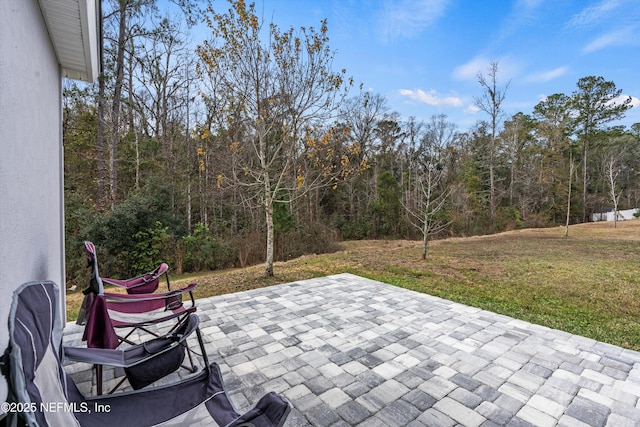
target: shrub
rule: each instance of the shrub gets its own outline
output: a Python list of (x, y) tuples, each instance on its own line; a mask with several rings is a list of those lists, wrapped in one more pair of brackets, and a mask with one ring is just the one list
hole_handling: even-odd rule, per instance
[(168, 227), (157, 221), (154, 228), (138, 231), (133, 237), (135, 244), (131, 252), (132, 265), (137, 274), (142, 274), (152, 270), (157, 267), (160, 263), (165, 262), (171, 264), (168, 255), (173, 242), (168, 232)]
[(182, 266), (184, 271), (198, 271), (207, 269), (212, 270), (225, 268), (233, 266), (233, 250), (225, 241), (214, 238), (208, 226), (202, 223), (198, 223), (191, 234), (182, 238), (184, 253)]
[(514, 207), (505, 207), (498, 210), (497, 227), (497, 231), (505, 231), (509, 230), (522, 229), (524, 224), (521, 218), (519, 210)]
[[(131, 195), (124, 201), (105, 214), (96, 217), (80, 234), (81, 240), (90, 240), (96, 245), (102, 274), (116, 278), (128, 278), (146, 272), (141, 267), (149, 267), (158, 261), (157, 257), (166, 256), (170, 253), (169, 249), (172, 240), (171, 236), (176, 227), (171, 208), (171, 195), (170, 190), (158, 182), (151, 179), (147, 186)], [(151, 259), (144, 259), (146, 255), (151, 255)]]

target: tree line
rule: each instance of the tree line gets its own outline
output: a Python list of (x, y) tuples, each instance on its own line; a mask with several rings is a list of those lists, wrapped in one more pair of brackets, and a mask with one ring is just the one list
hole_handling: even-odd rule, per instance
[[(474, 102), (486, 117), (464, 132), (441, 113), (423, 121), (391, 110), (384, 96), (362, 90), (344, 70), (334, 70), (326, 19), (316, 27), (282, 29), (261, 19), (252, 4), (230, 0), (226, 11), (210, 5), (203, 9), (196, 0), (176, 0), (176, 16), (164, 16), (154, 0), (108, 0), (103, 5), (103, 70), (97, 83), (89, 86), (65, 82), (63, 113), (67, 264), (68, 281), (85, 281), (81, 248), (82, 239), (95, 242), (104, 274), (120, 278), (142, 273), (164, 259), (178, 272), (224, 268), (265, 262), (265, 275), (273, 275), (273, 261), (333, 250), (340, 239), (421, 238), (425, 260), (433, 237), (481, 234), (523, 227), (547, 227), (588, 221), (592, 213), (605, 208), (637, 208), (639, 195), (640, 123), (627, 128), (614, 125), (631, 105), (614, 83), (596, 75), (581, 78), (571, 93), (550, 95), (530, 112), (506, 117), (501, 106), (510, 85), (500, 81), (498, 62), (478, 76), (479, 93)], [(194, 48), (188, 32), (200, 20), (206, 22), (211, 36)]]

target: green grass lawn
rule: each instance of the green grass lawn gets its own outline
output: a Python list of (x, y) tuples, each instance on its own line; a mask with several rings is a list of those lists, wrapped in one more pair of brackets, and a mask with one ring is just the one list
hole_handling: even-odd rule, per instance
[[(199, 282), (196, 297), (203, 297), (344, 272), (348, 272), (420, 292), (426, 293), (520, 319), (640, 351), (640, 220), (619, 223), (615, 230), (611, 222), (571, 226), (568, 239), (564, 237), (564, 228), (518, 230), (495, 235), (432, 241), (427, 261), (420, 260), (421, 249), (420, 242), (406, 241), (354, 241), (342, 243), (342, 250), (332, 254), (307, 256), (275, 264), (275, 278), (264, 278), (262, 266), (213, 272), (184, 278), (174, 278), (174, 283), (193, 281)], [(68, 317), (75, 318), (80, 301), (79, 292), (68, 294)]]

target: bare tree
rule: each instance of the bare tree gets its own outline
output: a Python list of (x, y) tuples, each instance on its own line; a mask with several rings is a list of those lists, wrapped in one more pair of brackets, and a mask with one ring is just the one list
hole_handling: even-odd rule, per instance
[(570, 218), (571, 204), (572, 182), (572, 178), (574, 173), (575, 167), (572, 155), (569, 162), (569, 174), (568, 189), (567, 204), (566, 217), (565, 232), (564, 236), (568, 238), (569, 232)]
[(490, 125), (491, 137), (489, 143), (489, 156), (488, 160), (490, 195), (489, 193), (491, 221), (495, 224), (496, 220), (496, 195), (495, 176), (497, 145), (496, 139), (498, 124), (503, 114), (502, 103), (504, 101), (510, 81), (503, 87), (498, 87), (498, 62), (491, 62), (486, 76), (479, 72), (477, 77), (479, 83), (483, 89), (483, 94), (479, 97), (474, 97), (474, 103), (478, 108), (486, 113), (490, 116)]
[(189, 141), (184, 136), (189, 134), (189, 86), (193, 78), (188, 71), (195, 66), (192, 50), (188, 48), (188, 41), (179, 20), (164, 17), (152, 24), (151, 31), (140, 43), (136, 60), (137, 66), (135, 72), (136, 90), (129, 93), (136, 109), (131, 120), (136, 122), (136, 127), (129, 132), (134, 136), (136, 159), (136, 183), (139, 179), (142, 160), (139, 151), (139, 142), (145, 134), (160, 142), (162, 159), (165, 163), (167, 176), (176, 177), (170, 181), (174, 213), (178, 207), (180, 181), (184, 176), (189, 181), (191, 172), (183, 163), (189, 163)]
[[(125, 130), (133, 128), (134, 94), (133, 76), (138, 60), (136, 39), (160, 33), (147, 26), (146, 19), (157, 14), (157, 0), (109, 0), (104, 2), (103, 17), (102, 47), (101, 51), (103, 69), (99, 79), (99, 117), (97, 141), (98, 185), (98, 192), (102, 195), (104, 184), (108, 174), (108, 199), (111, 209), (117, 204), (119, 195), (119, 146)], [(193, 18), (199, 9), (196, 0), (171, 0), (183, 13), (189, 25), (196, 23)], [(129, 105), (128, 115), (122, 105)], [(103, 172), (106, 164), (107, 173)]]
[(606, 160), (605, 166), (609, 185), (609, 195), (611, 199), (613, 205), (614, 217), (614, 228), (618, 227), (617, 226), (618, 214), (618, 207), (619, 201), (622, 191), (618, 190), (617, 180), (619, 175), (618, 160), (617, 156), (609, 156)]
[(118, 146), (120, 138), (120, 122), (121, 102), (124, 77), (124, 68), (125, 50), (129, 31), (128, 19), (133, 13), (129, 10), (134, 6), (134, 2), (129, 0), (119, 1), (115, 14), (118, 18), (118, 28), (116, 46), (115, 79), (113, 97), (113, 101), (111, 107), (111, 117), (112, 125), (109, 143), (109, 186), (110, 204), (113, 209), (117, 201), (118, 181), (117, 161), (118, 155)]
[[(363, 169), (372, 163), (372, 158), (376, 152), (374, 146), (376, 139), (376, 132), (379, 122), (391, 119), (387, 100), (383, 95), (366, 92), (362, 92), (357, 96), (347, 99), (342, 105), (340, 115), (340, 121), (346, 124), (346, 128), (349, 132), (349, 138), (354, 146), (358, 148), (358, 152), (351, 156), (353, 163), (360, 165)], [(345, 189), (348, 201), (347, 218), (351, 224), (357, 224), (363, 215), (362, 211), (357, 208), (359, 200), (366, 198), (365, 192), (361, 191), (362, 174), (354, 174), (346, 182)], [(369, 186), (375, 189), (375, 183)]]
[(624, 169), (623, 161), (625, 154), (625, 147), (620, 144), (621, 141), (614, 138), (613, 142), (605, 153), (604, 155), (603, 164), (604, 173), (608, 186), (608, 196), (613, 206), (614, 218), (614, 229), (617, 225), (620, 198), (623, 191), (620, 187), (620, 177), (623, 167)]
[(450, 223), (444, 215), (444, 208), (451, 189), (443, 184), (447, 173), (443, 165), (443, 152), (453, 141), (456, 136), (455, 125), (447, 121), (445, 115), (438, 115), (432, 117), (430, 122), (425, 126), (426, 130), (417, 148), (411, 155), (408, 178), (405, 191), (411, 193), (410, 197), (405, 198), (403, 205), (410, 215), (412, 224), (421, 232), (423, 241), (422, 254), (422, 259), (426, 261), (428, 254), (428, 246), (431, 236), (448, 227)]
[[(221, 14), (209, 9), (211, 17), (208, 21), (213, 37), (198, 48), (203, 70), (216, 75), (229, 97), (224, 112), (232, 132), (227, 132), (231, 149), (237, 153), (237, 167), (222, 180), (246, 187), (251, 193), (254, 200), (260, 201), (264, 210), (266, 226), (266, 276), (273, 276), (274, 248), (274, 203), (287, 201), (321, 185), (331, 185), (351, 167), (349, 153), (356, 149), (344, 145), (339, 129), (323, 126), (335, 113), (349, 86), (345, 81), (345, 70), (334, 72), (331, 68), (334, 54), (329, 50), (326, 20), (321, 22), (320, 29), (302, 28), (297, 32), (292, 28), (283, 32), (273, 23), (263, 34), (263, 23), (256, 14), (254, 5), (247, 6), (242, 0), (234, 0), (227, 13)], [(266, 33), (268, 41), (263, 44), (262, 37)], [(309, 166), (320, 172), (313, 174)]]

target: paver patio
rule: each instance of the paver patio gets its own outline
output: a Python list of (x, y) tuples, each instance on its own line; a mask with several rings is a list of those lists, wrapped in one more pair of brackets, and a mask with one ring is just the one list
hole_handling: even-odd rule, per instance
[[(266, 391), (275, 391), (285, 396), (294, 406), (285, 426), (597, 426), (617, 427), (640, 426), (640, 353), (434, 297), (348, 274), (341, 274), (198, 300), (198, 313), (210, 360), (220, 364), (232, 400), (240, 410), (246, 410)], [(96, 391), (93, 375), (89, 365), (73, 364), (66, 367), (84, 392)], [(65, 345), (80, 345), (81, 328), (70, 323), (65, 330)], [(171, 374), (165, 381), (175, 380), (178, 374)]]

